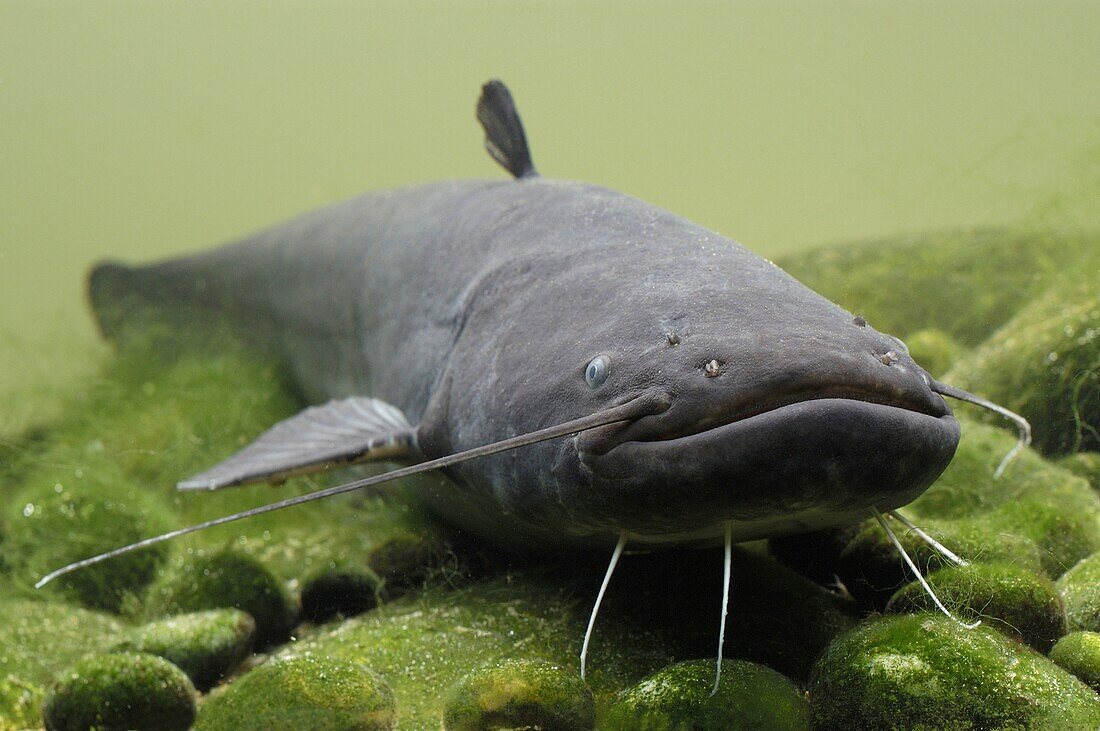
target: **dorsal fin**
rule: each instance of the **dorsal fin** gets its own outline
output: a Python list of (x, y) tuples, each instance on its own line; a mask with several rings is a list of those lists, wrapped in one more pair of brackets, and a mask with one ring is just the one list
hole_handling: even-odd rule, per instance
[(504, 83), (495, 79), (484, 84), (476, 109), (477, 117), (486, 134), (485, 146), (490, 155), (516, 178), (535, 177), (539, 175), (532, 162), (523, 127), (511, 95)]

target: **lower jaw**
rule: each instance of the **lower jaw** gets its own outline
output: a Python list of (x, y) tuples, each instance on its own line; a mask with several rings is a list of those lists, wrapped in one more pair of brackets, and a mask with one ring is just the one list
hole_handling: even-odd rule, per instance
[(581, 457), (583, 467), (590, 472), (592, 483), (587, 490), (612, 492), (617, 499), (602, 504), (604, 522), (615, 531), (625, 530), (640, 543), (657, 546), (709, 543), (722, 536), (725, 520), (733, 521), (736, 541), (804, 532), (856, 522), (870, 515), (870, 506), (886, 511), (909, 503), (931, 485), (951, 460), (958, 440), (958, 424), (951, 416), (935, 417), (892, 407), (840, 398), (802, 402), (690, 437), (664, 442), (625, 442), (601, 457)]

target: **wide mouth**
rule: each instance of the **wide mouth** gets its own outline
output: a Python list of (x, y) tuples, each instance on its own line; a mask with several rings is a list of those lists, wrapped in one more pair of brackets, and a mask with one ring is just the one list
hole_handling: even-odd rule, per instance
[(817, 400), (847, 400), (894, 408), (936, 418), (950, 414), (950, 410), (941, 398), (918, 398), (905, 393), (890, 394), (843, 385), (832, 385), (824, 387), (799, 389), (776, 395), (739, 398), (736, 403), (710, 410), (700, 418), (685, 420), (677, 417), (675, 406), (664, 413), (640, 418), (630, 422), (620, 422), (588, 430), (576, 436), (577, 451), (583, 455), (600, 456), (627, 442), (671, 442), (687, 439), (734, 424), (739, 424), (784, 408)]

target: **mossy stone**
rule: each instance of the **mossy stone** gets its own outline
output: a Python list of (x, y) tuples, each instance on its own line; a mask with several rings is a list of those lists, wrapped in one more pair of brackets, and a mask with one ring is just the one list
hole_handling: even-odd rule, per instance
[(151, 588), (147, 600), (147, 610), (151, 616), (175, 615), (208, 609), (233, 608), (247, 612), (255, 619), (257, 649), (286, 639), (296, 620), (297, 609), (291, 597), (280, 581), (261, 563), (251, 556), (233, 549), (222, 549), (213, 551), (198, 550), (180, 557)]
[[(27, 584), (32, 584), (48, 572), (78, 560), (160, 533), (169, 526), (166, 510), (155, 501), (126, 485), (122, 477), (114, 473), (119, 483), (110, 482), (107, 474), (99, 473), (95, 479), (86, 478), (71, 488), (58, 484), (54, 489), (25, 492), (9, 510), (4, 539), (4, 549), (12, 574)], [(152, 580), (168, 554), (168, 546), (158, 545), (145, 550), (133, 552), (61, 577), (47, 586), (47, 591), (60, 594), (89, 608), (118, 612), (126, 595), (141, 592)]]
[[(937, 570), (926, 578), (942, 602), (962, 621), (971, 622), (977, 619), (1009, 636), (1026, 642), (1040, 652), (1046, 653), (1066, 631), (1065, 609), (1052, 581), (1011, 564), (996, 563), (988, 564), (981, 563), (965, 566), (951, 566)], [(886, 607), (889, 612), (934, 612), (939, 611), (919, 582), (912, 582), (897, 592)]]
[(0, 679), (12, 675), (24, 683), (46, 687), (60, 671), (76, 662), (89, 653), (101, 651), (127, 628), (116, 616), (61, 603), (0, 598)]
[(498, 662), (473, 672), (452, 690), (447, 701), (443, 717), (444, 728), (448, 731), (485, 731), (491, 729), (541, 729), (545, 731), (589, 731), (595, 727), (595, 705), (592, 692), (576, 672), (545, 661), (519, 659)]
[(1077, 451), (1100, 449), (1100, 290), (1094, 268), (1091, 276), (1074, 275), (1052, 285), (1048, 291), (1023, 309), (984, 343), (955, 366), (947, 376), (948, 381), (979, 394), (1021, 414), (1032, 423), (1035, 447), (1048, 455), (1062, 455)]
[(835, 641), (819, 661), (809, 686), (815, 729), (857, 731), (901, 728), (914, 729), (1058, 730), (1096, 728), (1100, 723), (1100, 697), (1076, 678), (1031, 649), (986, 627), (968, 630), (940, 615), (897, 615), (871, 620)]
[(909, 334), (903, 339), (913, 360), (936, 378), (946, 373), (965, 351), (964, 347), (949, 334), (941, 330), (933, 328), (925, 328)]
[(112, 646), (111, 651), (149, 653), (167, 659), (185, 672), (199, 691), (208, 689), (251, 654), (256, 628), (255, 622), (249, 614), (235, 609), (216, 609), (174, 616), (150, 623), (133, 631), (129, 638)]
[(297, 731), (304, 728), (313, 731), (386, 731), (396, 726), (396, 710), (393, 693), (383, 680), (360, 663), (315, 655), (302, 655), (266, 663), (240, 677), (223, 692), (204, 702), (194, 731)]
[(1100, 492), (1100, 451), (1083, 451), (1066, 456), (1058, 460), (1056, 464), (1060, 467), (1089, 481), (1094, 490)]
[(37, 727), (41, 724), (41, 706), (45, 691), (41, 686), (24, 680), (14, 675), (0, 676), (0, 731), (5, 731)]
[(722, 660), (722, 674), (717, 691), (712, 696), (716, 667), (715, 660), (692, 660), (671, 665), (646, 678), (633, 687), (622, 692), (609, 712), (605, 727), (619, 731), (807, 731), (810, 727), (810, 707), (805, 697), (789, 679), (765, 666), (741, 660)]
[[(1023, 450), (998, 479), (994, 477), (995, 468), (1016, 443), (1015, 433), (981, 424), (965, 417), (960, 417), (962, 432), (961, 442), (952, 462), (934, 486), (904, 509), (912, 518), (964, 521), (988, 534), (988, 545), (995, 546), (998, 532), (1028, 539), (1039, 548), (1044, 573), (1054, 578), (1082, 558), (1100, 549), (1100, 498), (1083, 479), (1055, 465), (1033, 450)], [(990, 555), (979, 547), (972, 559)], [(1009, 561), (1019, 563), (1017, 556), (1010, 556)]]
[(1100, 694), (1100, 632), (1078, 631), (1069, 634), (1060, 639), (1051, 650), (1049, 654), (1050, 659), (1076, 676)]
[(89, 656), (63, 673), (48, 693), (43, 708), (43, 717), (48, 731), (130, 730), (137, 731), (186, 731), (194, 721), (196, 712), (195, 689), (185, 674), (178, 668), (162, 658), (149, 654), (119, 653)]
[(376, 574), (368, 569), (331, 563), (312, 573), (303, 581), (300, 599), (303, 618), (316, 623), (324, 622), (337, 616), (351, 617), (372, 609), (377, 605), (381, 581)]
[(434, 532), (430, 532), (426, 535), (400, 534), (382, 542), (373, 547), (368, 555), (367, 562), (369, 567), (382, 581), (382, 591), (387, 598), (392, 600), (410, 591), (421, 587), (434, 571), (438, 570), (446, 549), (440, 537)]
[(1061, 576), (1056, 585), (1065, 605), (1069, 629), (1100, 632), (1100, 551), (1079, 562)]
[[(320, 626), (283, 651), (282, 656), (294, 657), (309, 653), (316, 657), (339, 658), (375, 669), (392, 685), (400, 708), (402, 728), (418, 729), (439, 728), (447, 698), (444, 691), (458, 684), (473, 669), (521, 654), (528, 658), (545, 660), (563, 668), (575, 667), (598, 579), (593, 586), (591, 574), (579, 577), (575, 568), (566, 575), (546, 570), (510, 574), (454, 590), (434, 585), (341, 623)], [(609, 607), (603, 608), (589, 652), (587, 681), (599, 700), (666, 664), (675, 652), (667, 636), (680, 636), (678, 627), (663, 633), (621, 620)]]

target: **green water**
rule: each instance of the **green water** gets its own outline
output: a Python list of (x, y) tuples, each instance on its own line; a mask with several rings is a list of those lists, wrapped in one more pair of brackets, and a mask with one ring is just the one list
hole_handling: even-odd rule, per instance
[(1078, 182), (1095, 179), (1100, 141), (1099, 3), (938, 2), (909, 5), (862, 2), (804, 3), (370, 2), (0, 2), (0, 408), (0, 434), (50, 410), (48, 394), (95, 362), (94, 336), (82, 301), (82, 276), (101, 257), (143, 259), (204, 248), (360, 191), (444, 178), (501, 175), (484, 154), (472, 110), (480, 82), (497, 75), (510, 83), (526, 120), (536, 162), (545, 174), (596, 181), (650, 200), (770, 254), (840, 240), (962, 226), (1030, 223), (1092, 226), (1096, 208)]

